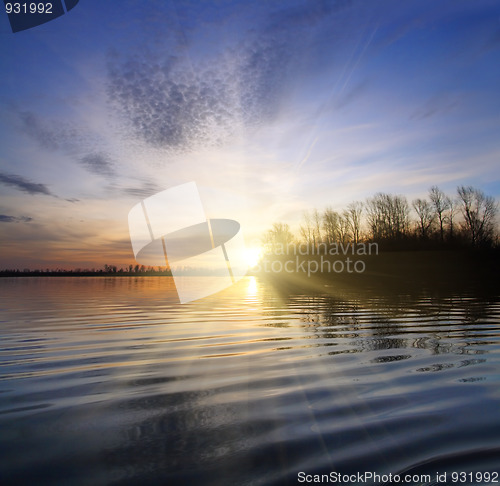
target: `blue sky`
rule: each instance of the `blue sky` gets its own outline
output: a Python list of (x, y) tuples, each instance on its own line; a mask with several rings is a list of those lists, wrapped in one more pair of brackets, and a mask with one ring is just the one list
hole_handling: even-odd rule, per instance
[(434, 183), (452, 195), (459, 184), (471, 184), (498, 198), (500, 194), (500, 4), (496, 1), (378, 1), (214, 2), (82, 0), (70, 13), (36, 28), (11, 34), (5, 14), (0, 18), (2, 87), (0, 93), (0, 268), (98, 266), (105, 262), (123, 265), (134, 262), (127, 229), (127, 211), (142, 198), (180, 183), (196, 180), (209, 217), (231, 217), (241, 222), (248, 242), (253, 240), (276, 220), (298, 224), (304, 210), (329, 206), (340, 209), (353, 200), (362, 200), (378, 191), (404, 194), (410, 199), (424, 196)]

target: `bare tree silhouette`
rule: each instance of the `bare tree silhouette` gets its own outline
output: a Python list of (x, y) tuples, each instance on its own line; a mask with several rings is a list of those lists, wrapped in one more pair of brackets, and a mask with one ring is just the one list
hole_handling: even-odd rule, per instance
[(349, 204), (343, 214), (344, 218), (347, 222), (348, 227), (351, 234), (351, 239), (353, 244), (357, 244), (360, 240), (362, 219), (363, 209), (363, 205), (360, 201), (356, 201)]
[(366, 206), (368, 223), (373, 239), (377, 240), (382, 239), (391, 239), (395, 240), (400, 239), (408, 234), (409, 226), (409, 207), (405, 196), (397, 195), (393, 195), (382, 193), (378, 193), (372, 198), (367, 200)]
[(452, 203), (451, 199), (445, 195), (445, 193), (436, 186), (432, 186), (429, 191), (429, 197), (435, 213), (439, 223), (440, 235), (440, 240), (443, 241), (444, 239), (444, 226), (446, 219), (446, 212), (450, 210)]
[(289, 225), (285, 223), (281, 223), (277, 222), (279, 223), (274, 223), (271, 229), (267, 231), (263, 238), (263, 243), (268, 246), (272, 251), (276, 251), (279, 248), (287, 249), (285, 248), (294, 241), (294, 237), (290, 230)]
[(494, 225), (494, 219), (498, 210), (498, 206), (494, 199), (490, 196), (486, 196), (482, 191), (471, 186), (459, 186), (457, 190), (461, 205), (461, 209), (464, 220), (464, 228), (470, 238), (472, 246), (478, 246), (489, 242), (493, 239)]
[(427, 200), (418, 198), (418, 199), (413, 200), (412, 205), (418, 217), (418, 225), (421, 236), (424, 240), (427, 238), (430, 230), (435, 219), (435, 214), (432, 206)]

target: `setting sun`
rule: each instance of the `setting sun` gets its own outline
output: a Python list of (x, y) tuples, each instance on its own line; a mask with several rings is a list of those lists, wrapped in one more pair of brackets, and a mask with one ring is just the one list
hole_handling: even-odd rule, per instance
[(252, 248), (247, 248), (244, 255), (245, 261), (248, 265), (250, 267), (255, 267), (258, 263), (260, 259), (262, 253), (262, 249), (257, 247), (250, 247)]

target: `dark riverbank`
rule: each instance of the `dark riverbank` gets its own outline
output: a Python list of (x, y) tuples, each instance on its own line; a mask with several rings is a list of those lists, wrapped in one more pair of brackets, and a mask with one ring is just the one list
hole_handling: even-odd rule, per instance
[[(405, 250), (403, 251), (383, 251), (365, 255), (352, 252), (336, 255), (321, 254), (311, 255), (290, 254), (282, 255), (266, 255), (259, 263), (257, 267), (249, 271), (249, 275), (278, 280), (303, 287), (314, 286), (319, 282), (332, 283), (354, 283), (371, 282), (375, 280), (386, 283), (393, 281), (399, 283), (427, 283), (431, 284), (460, 282), (470, 278), (497, 283), (500, 270), (500, 250), (484, 251), (460, 250)], [(136, 270), (120, 269), (111, 266), (107, 269), (92, 270), (68, 269), (48, 270), (0, 270), (0, 277), (67, 276), (136, 277), (157, 276), (173, 276), (168, 268), (154, 269), (150, 267)], [(194, 269), (190, 274), (196, 276)]]
[[(387, 293), (393, 292), (399, 294), (403, 292), (414, 293), (424, 288), (442, 290), (473, 289), (496, 292), (500, 287), (500, 251), (476, 252), (464, 250), (391, 251), (368, 255), (338, 255), (334, 256), (322, 255), (305, 256), (285, 255), (267, 258), (268, 266), (261, 262), (260, 271), (254, 272), (253, 275), (269, 280), (278, 286), (285, 288), (289, 291), (313, 291), (343, 288), (355, 288), (360, 291), (373, 289)], [(294, 261), (288, 264), (285, 268), (285, 261)], [(278, 261), (282, 264), (275, 263), (273, 267), (272, 261)], [(292, 268), (297, 271), (289, 272)]]

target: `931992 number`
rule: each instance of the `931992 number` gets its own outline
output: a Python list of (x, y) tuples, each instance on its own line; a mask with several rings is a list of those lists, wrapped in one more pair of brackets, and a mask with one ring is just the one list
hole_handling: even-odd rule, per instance
[(470, 473), (463, 472), (451, 472), (451, 479), (453, 483), (466, 483), (470, 484), (479, 483), (499, 483), (499, 472), (468, 472)]
[(17, 14), (25, 14), (29, 13), (34, 14), (36, 13), (41, 14), (53, 14), (52, 7), (53, 9), (52, 3), (19, 3), (6, 3), (5, 5), (7, 15), (12, 13)]

